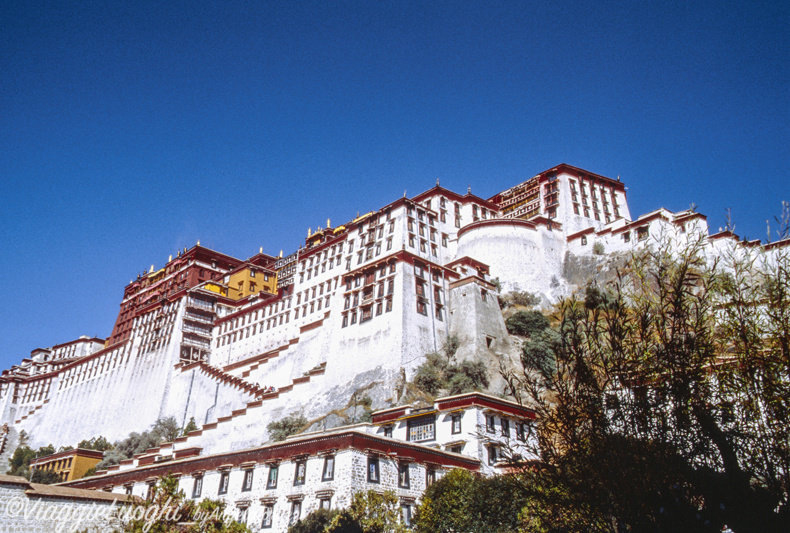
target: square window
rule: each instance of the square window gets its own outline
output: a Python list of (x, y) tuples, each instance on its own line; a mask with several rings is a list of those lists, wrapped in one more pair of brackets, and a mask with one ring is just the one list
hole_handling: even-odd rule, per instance
[(389, 425), (384, 427), (384, 436), (387, 437), (392, 438), (393, 436), (393, 426)]
[(334, 467), (335, 457), (330, 455), (325, 457), (323, 470), (322, 477), (322, 481), (329, 481), (334, 479)]
[(379, 457), (369, 457), (368, 460), (367, 481), (371, 483), (380, 483), (379, 470)]
[(267, 489), (273, 489), (277, 487), (278, 476), (279, 466), (277, 465), (270, 465), (269, 470), (267, 481)]
[(408, 420), (408, 427), (407, 440), (413, 442), (417, 441), (435, 440), (435, 417), (431, 415), (429, 416)]
[(328, 511), (331, 509), (331, 498), (320, 498), (319, 501), (319, 508)]

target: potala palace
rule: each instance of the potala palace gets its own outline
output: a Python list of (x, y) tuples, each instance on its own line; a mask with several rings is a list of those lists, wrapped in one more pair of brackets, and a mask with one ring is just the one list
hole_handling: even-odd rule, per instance
[[(692, 210), (675, 213), (660, 209), (633, 219), (623, 182), (562, 164), (486, 199), (436, 186), (412, 198), (404, 197), (340, 225), (317, 228), (293, 254), (274, 257), (261, 253), (240, 260), (198, 245), (173, 254), (161, 268), (153, 267), (124, 288), (119, 313), (108, 339), (85, 337), (35, 351), (0, 376), (0, 412), (10, 431), (3, 438), (5, 460), (24, 429), (32, 445), (72, 445), (100, 434), (112, 442), (148, 428), (159, 418), (172, 416), (183, 426), (193, 417), (200, 428), (91, 477), (69, 482), (70, 487), (98, 489), (144, 497), (157, 476), (172, 472), (188, 497), (225, 499), (234, 513), (251, 527), (285, 531), (290, 522), (318, 507), (345, 507), (354, 491), (369, 488), (392, 489), (399, 496), (405, 521), (427, 485), (449, 469), (458, 467), (494, 474), (507, 467), (498, 461), (499, 446), (528, 442), (533, 411), (505, 398), (498, 365), (519, 365), (517, 343), (509, 337), (497, 299), (499, 292), (524, 291), (536, 294), (546, 306), (576, 292), (601, 272), (605, 259), (644, 245), (661, 234), (674, 238), (703, 233), (713, 254), (727, 246), (763, 246), (758, 242), (742, 242), (728, 231), (708, 235), (705, 216)], [(406, 405), (403, 391), (428, 353), (440, 351), (451, 335), (459, 340), (458, 359), (486, 362), (492, 381), (489, 391), (439, 398), (429, 405)], [(280, 442), (270, 442), (266, 425), (297, 412), (314, 422), (310, 431)], [(331, 416), (362, 396), (373, 399), (372, 422), (338, 426)], [(786, 247), (789, 240), (764, 246), (768, 249)]]

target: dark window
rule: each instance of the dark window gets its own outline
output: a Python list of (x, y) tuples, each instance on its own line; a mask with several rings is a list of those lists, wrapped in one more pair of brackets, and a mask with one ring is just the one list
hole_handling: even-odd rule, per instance
[(409, 463), (399, 463), (399, 470), (398, 487), (407, 489), (410, 488), (409, 469)]
[(304, 485), (305, 481), (306, 473), (306, 460), (301, 460), (296, 462), (295, 468), (295, 472), (293, 485), (295, 486), (300, 485)]
[(334, 471), (335, 457), (330, 455), (325, 457), (323, 470), (322, 477), (322, 481), (328, 481), (334, 479)]
[(488, 432), (493, 433), (495, 430), (495, 417), (491, 415), (487, 415), (486, 418), (486, 428)]
[(426, 487), (432, 485), (436, 480), (436, 470), (433, 468), (427, 468), (426, 471)]
[(293, 525), (299, 520), (301, 512), (301, 501), (292, 501), (291, 512), (289, 520), (289, 525)]
[(508, 437), (509, 437), (509, 420), (507, 419), (502, 418), (501, 421), (501, 432), (503, 436)]
[(244, 477), (243, 482), (242, 491), (250, 491), (252, 487), (253, 473), (253, 469), (248, 469), (244, 471)]
[(261, 528), (271, 528), (273, 520), (273, 504), (267, 504), (263, 506), (263, 517), (261, 525)]
[(393, 427), (391, 426), (385, 426), (384, 429), (384, 436), (392, 438), (393, 434)]
[(367, 474), (368, 482), (375, 483), (379, 483), (380, 479), (379, 474), (379, 457), (368, 457), (368, 469)]
[(497, 450), (496, 446), (490, 445), (492, 446), (488, 446), (488, 464), (491, 465), (495, 465), (498, 459), (497, 454)]
[(411, 527), (411, 506), (407, 504), (403, 504), (401, 507), (401, 515), (402, 523), (407, 527)]
[(192, 498), (198, 498), (201, 496), (202, 488), (203, 476), (198, 476), (200, 477), (195, 477), (194, 481), (193, 488)]
[(267, 489), (273, 489), (277, 487), (278, 476), (279, 466), (277, 465), (271, 465), (269, 468), (269, 472), (267, 482)]
[(461, 416), (460, 414), (458, 415), (453, 415), (452, 418), (452, 426), (451, 430), (453, 434), (456, 434), (461, 433)]
[(228, 489), (229, 479), (229, 472), (222, 472), (220, 477), (219, 488), (218, 494), (226, 494)]

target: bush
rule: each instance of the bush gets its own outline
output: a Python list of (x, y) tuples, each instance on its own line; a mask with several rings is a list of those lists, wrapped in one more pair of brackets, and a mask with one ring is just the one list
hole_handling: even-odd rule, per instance
[(415, 386), (428, 394), (435, 395), (442, 389), (446, 389), (452, 394), (459, 394), (485, 388), (490, 384), (484, 362), (463, 361), (459, 364), (448, 363), (441, 355), (435, 353), (427, 355), (427, 361), (418, 367), (417, 373), (414, 379)]
[(276, 442), (284, 440), (290, 436), (298, 433), (307, 425), (308, 421), (301, 413), (285, 417), (278, 421), (271, 422), (267, 426), (271, 440)]
[(514, 291), (498, 297), (499, 299), (500, 308), (504, 309), (511, 306), (534, 307), (540, 303), (540, 297), (530, 292), (516, 292)]
[(57, 483), (61, 481), (60, 476), (56, 472), (48, 470), (43, 470), (37, 469), (32, 472), (30, 480), (33, 483), (48, 484), (52, 484)]
[(599, 241), (594, 243), (592, 250), (594, 255), (603, 255), (605, 251), (604, 246), (602, 242)]
[(298, 520), (297, 522), (288, 528), (288, 533), (323, 533), (335, 517), (340, 514), (340, 511), (334, 510), (318, 509), (309, 514), (303, 519)]
[(506, 320), (506, 325), (507, 329), (510, 334), (528, 337), (538, 334), (550, 326), (549, 320), (539, 311), (519, 311)]

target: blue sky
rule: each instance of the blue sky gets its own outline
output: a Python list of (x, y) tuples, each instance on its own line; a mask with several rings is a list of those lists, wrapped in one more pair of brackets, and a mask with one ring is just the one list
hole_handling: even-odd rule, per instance
[(407, 194), (418, 194), (435, 183), (487, 197), (562, 162), (625, 181), (633, 215), (663, 207), (680, 211), (695, 202), (716, 231), (731, 208), (739, 235), (765, 239), (765, 220), (779, 213), (781, 199), (790, 200), (790, 9), (787, 2), (394, 2), (197, 2), (6, 2), (0, 9), (0, 261), (5, 283), (0, 314), (0, 366), (6, 368), (39, 347), (65, 342), (82, 335), (109, 336), (125, 283), (153, 264), (162, 266), (169, 255), (196, 242), (237, 257), (293, 251), (312, 228), (333, 220), (333, 226)]

